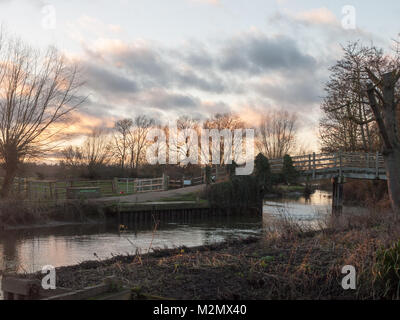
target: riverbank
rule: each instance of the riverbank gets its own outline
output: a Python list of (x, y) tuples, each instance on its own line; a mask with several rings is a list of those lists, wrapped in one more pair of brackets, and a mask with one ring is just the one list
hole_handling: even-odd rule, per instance
[[(372, 213), (367, 217), (342, 218), (322, 231), (310, 231), (288, 221), (281, 221), (268, 236), (247, 239), (191, 248), (184, 247), (166, 250), (156, 250), (149, 254), (138, 252), (134, 255), (119, 256), (103, 261), (88, 261), (74, 266), (57, 268), (57, 285), (66, 288), (81, 288), (100, 283), (105, 277), (114, 275), (126, 286), (133, 288), (142, 296), (159, 296), (170, 299), (372, 299), (393, 298), (391, 291), (385, 296), (386, 287), (381, 286), (387, 279), (378, 277), (383, 275), (379, 252), (380, 247), (389, 248), (400, 236), (400, 225), (392, 221), (389, 215), (376, 215)], [(344, 290), (340, 284), (344, 276), (341, 272), (343, 265), (352, 265), (356, 268), (357, 284), (356, 290)], [(42, 278), (42, 274), (36, 273), (24, 277)], [(388, 278), (392, 281), (400, 280)]]

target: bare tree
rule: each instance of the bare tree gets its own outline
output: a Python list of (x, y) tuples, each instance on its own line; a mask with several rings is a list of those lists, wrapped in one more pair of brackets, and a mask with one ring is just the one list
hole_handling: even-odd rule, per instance
[(19, 167), (26, 159), (37, 157), (50, 149), (51, 144), (58, 136), (57, 124), (64, 120), (67, 114), (85, 100), (77, 97), (77, 90), (81, 87), (76, 66), (69, 64), (64, 57), (53, 48), (48, 49), (44, 54), (31, 48), (19, 40), (2, 37), (0, 43), (0, 155), (5, 171), (5, 175), (0, 196), (5, 197), (9, 195), (13, 181)]
[[(172, 138), (171, 141), (173, 145), (169, 146), (176, 152), (177, 152), (179, 161), (193, 156), (197, 158), (191, 160), (198, 162), (198, 153), (194, 154), (190, 153), (196, 150), (193, 148), (198, 146), (198, 134), (200, 129), (199, 120), (186, 115), (178, 118), (177, 123), (177, 129), (180, 133), (181, 137), (175, 137), (175, 139)], [(197, 136), (195, 137), (191, 136), (192, 129), (196, 132)], [(192, 139), (197, 139), (197, 140)]]
[(129, 155), (128, 151), (132, 124), (134, 122), (130, 119), (124, 119), (116, 122), (115, 125), (116, 134), (114, 134), (114, 146), (115, 156), (122, 170), (124, 170)]
[(146, 147), (149, 143), (146, 138), (149, 131), (155, 124), (155, 120), (144, 115), (140, 115), (135, 118), (133, 122), (133, 126), (130, 133), (129, 138), (130, 165), (131, 169), (137, 169), (140, 162), (144, 159), (146, 151)]
[[(207, 158), (212, 159), (213, 152), (218, 151), (220, 154), (220, 165), (225, 165), (226, 154), (233, 155), (232, 160), (237, 160), (238, 156), (237, 152), (239, 145), (239, 143), (243, 141), (234, 135), (234, 130), (239, 129), (243, 129), (246, 127), (244, 122), (237, 114), (227, 113), (218, 113), (206, 120), (202, 127), (205, 129), (211, 130), (215, 129), (218, 130), (223, 137), (224, 130), (229, 131), (229, 137), (227, 140), (225, 136), (221, 139), (219, 144), (214, 144), (210, 136), (209, 141), (209, 151), (210, 155)], [(202, 154), (203, 158), (206, 155)]]
[(83, 160), (88, 169), (89, 177), (94, 177), (97, 175), (97, 171), (100, 167), (108, 164), (111, 160), (111, 144), (109, 138), (103, 130), (99, 128), (95, 128), (91, 133), (86, 139), (81, 147)]
[(281, 158), (292, 151), (295, 145), (297, 126), (296, 128), (297, 117), (295, 113), (290, 113), (286, 111), (272, 111), (263, 115), (257, 130), (257, 137), (256, 146), (259, 152), (260, 152), (270, 159)]
[(61, 152), (62, 160), (66, 166), (75, 167), (79, 167), (83, 165), (83, 156), (81, 148), (76, 146), (69, 146), (65, 148), (61, 150)]
[(82, 151), (80, 147), (76, 146), (69, 146), (63, 149), (62, 149), (60, 153), (61, 157), (60, 165), (65, 169), (67, 170), (67, 172), (73, 176), (78, 176), (82, 174), (83, 173), (82, 171), (84, 167), (84, 161)]
[[(351, 99), (338, 104), (332, 111), (342, 112), (351, 121), (359, 125), (373, 124), (377, 127), (379, 136), (381, 141), (381, 148), (385, 163), (389, 194), (392, 208), (397, 217), (400, 213), (400, 141), (399, 120), (400, 88), (399, 84), (400, 72), (400, 54), (399, 45), (397, 42), (394, 55), (386, 55), (380, 50), (373, 46), (364, 50), (369, 53), (364, 59), (359, 60), (359, 65), (349, 69), (363, 74), (354, 81), (359, 81), (358, 89), (354, 90), (356, 94), (356, 99)], [(361, 95), (367, 96), (368, 106), (369, 110), (364, 118), (362, 118), (349, 114), (350, 105), (354, 102), (360, 102)], [(362, 88), (366, 89), (363, 93), (359, 92)]]
[(379, 69), (383, 69), (386, 63), (382, 51), (374, 47), (367, 47), (363, 46), (358, 42), (354, 42), (343, 48), (344, 56), (330, 69), (331, 73), (330, 79), (325, 86), (326, 95), (320, 108), (323, 112), (323, 116), (320, 121), (320, 138), (323, 151), (334, 152), (339, 150), (346, 151), (359, 151), (370, 152), (379, 150), (381, 146), (379, 138), (379, 134), (375, 122), (367, 120), (373, 117), (372, 111), (368, 105), (368, 100), (367, 95), (364, 89), (369, 78), (364, 66), (368, 64), (373, 64)]

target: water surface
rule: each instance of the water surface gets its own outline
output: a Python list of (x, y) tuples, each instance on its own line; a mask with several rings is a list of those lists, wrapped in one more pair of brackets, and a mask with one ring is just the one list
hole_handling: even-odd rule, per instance
[(76, 264), (86, 260), (106, 259), (119, 254), (133, 254), (138, 250), (144, 253), (155, 248), (169, 248), (181, 246), (196, 246), (245, 237), (261, 235), (268, 229), (271, 219), (279, 219), (282, 215), (289, 216), (298, 221), (314, 224), (330, 212), (331, 198), (329, 192), (317, 191), (307, 199), (303, 196), (264, 200), (263, 216), (240, 216), (196, 218), (189, 220), (177, 219), (173, 221), (162, 221), (155, 231), (154, 224), (127, 225), (127, 231), (119, 232), (117, 225), (84, 225), (66, 226), (51, 228), (8, 231), (0, 235), (0, 270), (6, 271), (29, 272), (39, 271), (44, 265), (52, 265), (56, 267)]

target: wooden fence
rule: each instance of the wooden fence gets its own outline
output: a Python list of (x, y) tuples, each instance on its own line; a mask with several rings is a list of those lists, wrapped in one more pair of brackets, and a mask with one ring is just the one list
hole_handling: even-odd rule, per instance
[(159, 178), (148, 179), (115, 178), (111, 180), (38, 180), (23, 178), (15, 178), (13, 184), (12, 193), (17, 195), (24, 199), (35, 200), (63, 200), (67, 198), (67, 188), (76, 188), (95, 187), (99, 188), (101, 195), (105, 197), (109, 196), (147, 192), (151, 192), (167, 190), (168, 186), (168, 177), (164, 176)]
[(201, 177), (190, 178), (186, 178), (184, 177), (180, 179), (169, 179), (169, 189), (174, 189), (181, 188), (198, 185), (203, 184), (205, 183), (205, 179), (204, 176), (199, 176)]

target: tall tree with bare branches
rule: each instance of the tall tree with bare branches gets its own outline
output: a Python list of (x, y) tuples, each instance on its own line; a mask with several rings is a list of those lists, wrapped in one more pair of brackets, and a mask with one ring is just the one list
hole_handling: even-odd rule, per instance
[(140, 115), (135, 118), (133, 122), (132, 128), (130, 132), (129, 141), (130, 165), (131, 169), (137, 169), (139, 164), (144, 157), (146, 152), (146, 148), (149, 143), (146, 138), (149, 131), (155, 124), (155, 120), (145, 115)]
[(257, 149), (269, 159), (283, 158), (283, 156), (290, 153), (295, 145), (297, 129), (296, 125), (297, 121), (296, 114), (285, 111), (272, 111), (264, 114), (262, 117), (259, 125), (257, 129), (257, 136), (256, 145)]
[(83, 160), (88, 170), (88, 174), (91, 179), (97, 176), (97, 170), (102, 166), (107, 165), (111, 161), (112, 149), (111, 143), (109, 138), (105, 131), (99, 128), (95, 128), (87, 137), (82, 146), (81, 149)]
[(325, 87), (326, 95), (321, 106), (323, 116), (320, 121), (320, 138), (322, 150), (327, 152), (346, 151), (355, 151), (374, 152), (379, 150), (381, 146), (378, 130), (375, 122), (370, 120), (373, 116), (371, 108), (368, 105), (368, 98), (364, 89), (369, 78), (364, 66), (372, 63), (379, 69), (383, 68), (386, 63), (382, 51), (374, 47), (368, 47), (364, 46), (359, 42), (355, 42), (343, 47), (343, 56), (334, 66), (330, 68), (331, 73), (330, 78)]
[[(399, 82), (400, 74), (400, 50), (399, 43), (396, 43), (394, 54), (390, 55), (384, 54), (382, 50), (374, 46), (368, 47), (361, 47), (359, 52), (363, 52), (363, 58), (358, 60), (357, 64), (349, 65), (348, 72), (344, 72), (344, 83), (355, 82), (354, 86), (348, 86), (347, 90), (353, 93), (344, 100), (337, 100), (336, 105), (331, 105), (328, 111), (342, 114), (342, 116), (353, 123), (360, 126), (372, 124), (377, 128), (378, 135), (380, 139), (380, 148), (384, 158), (390, 199), (392, 208), (396, 215), (400, 216), (400, 125), (399, 121), (400, 97), (400, 86)], [(350, 112), (352, 105), (365, 107), (366, 111), (362, 117)], [(354, 76), (358, 74), (358, 78)]]
[(20, 165), (24, 160), (41, 155), (48, 150), (58, 135), (57, 124), (64, 120), (66, 115), (82, 103), (84, 99), (78, 97), (78, 90), (82, 84), (78, 76), (77, 67), (70, 64), (55, 48), (50, 48), (44, 53), (38, 51), (25, 44), (21, 40), (9, 38), (2, 36), (0, 42), (0, 156), (5, 172), (1, 193), (1, 197), (7, 197), (10, 192), (14, 178)]
[(114, 135), (114, 144), (115, 156), (123, 172), (125, 168), (126, 164), (129, 154), (129, 143), (131, 135), (131, 128), (134, 122), (130, 119), (123, 119), (116, 122), (114, 127), (116, 132)]

